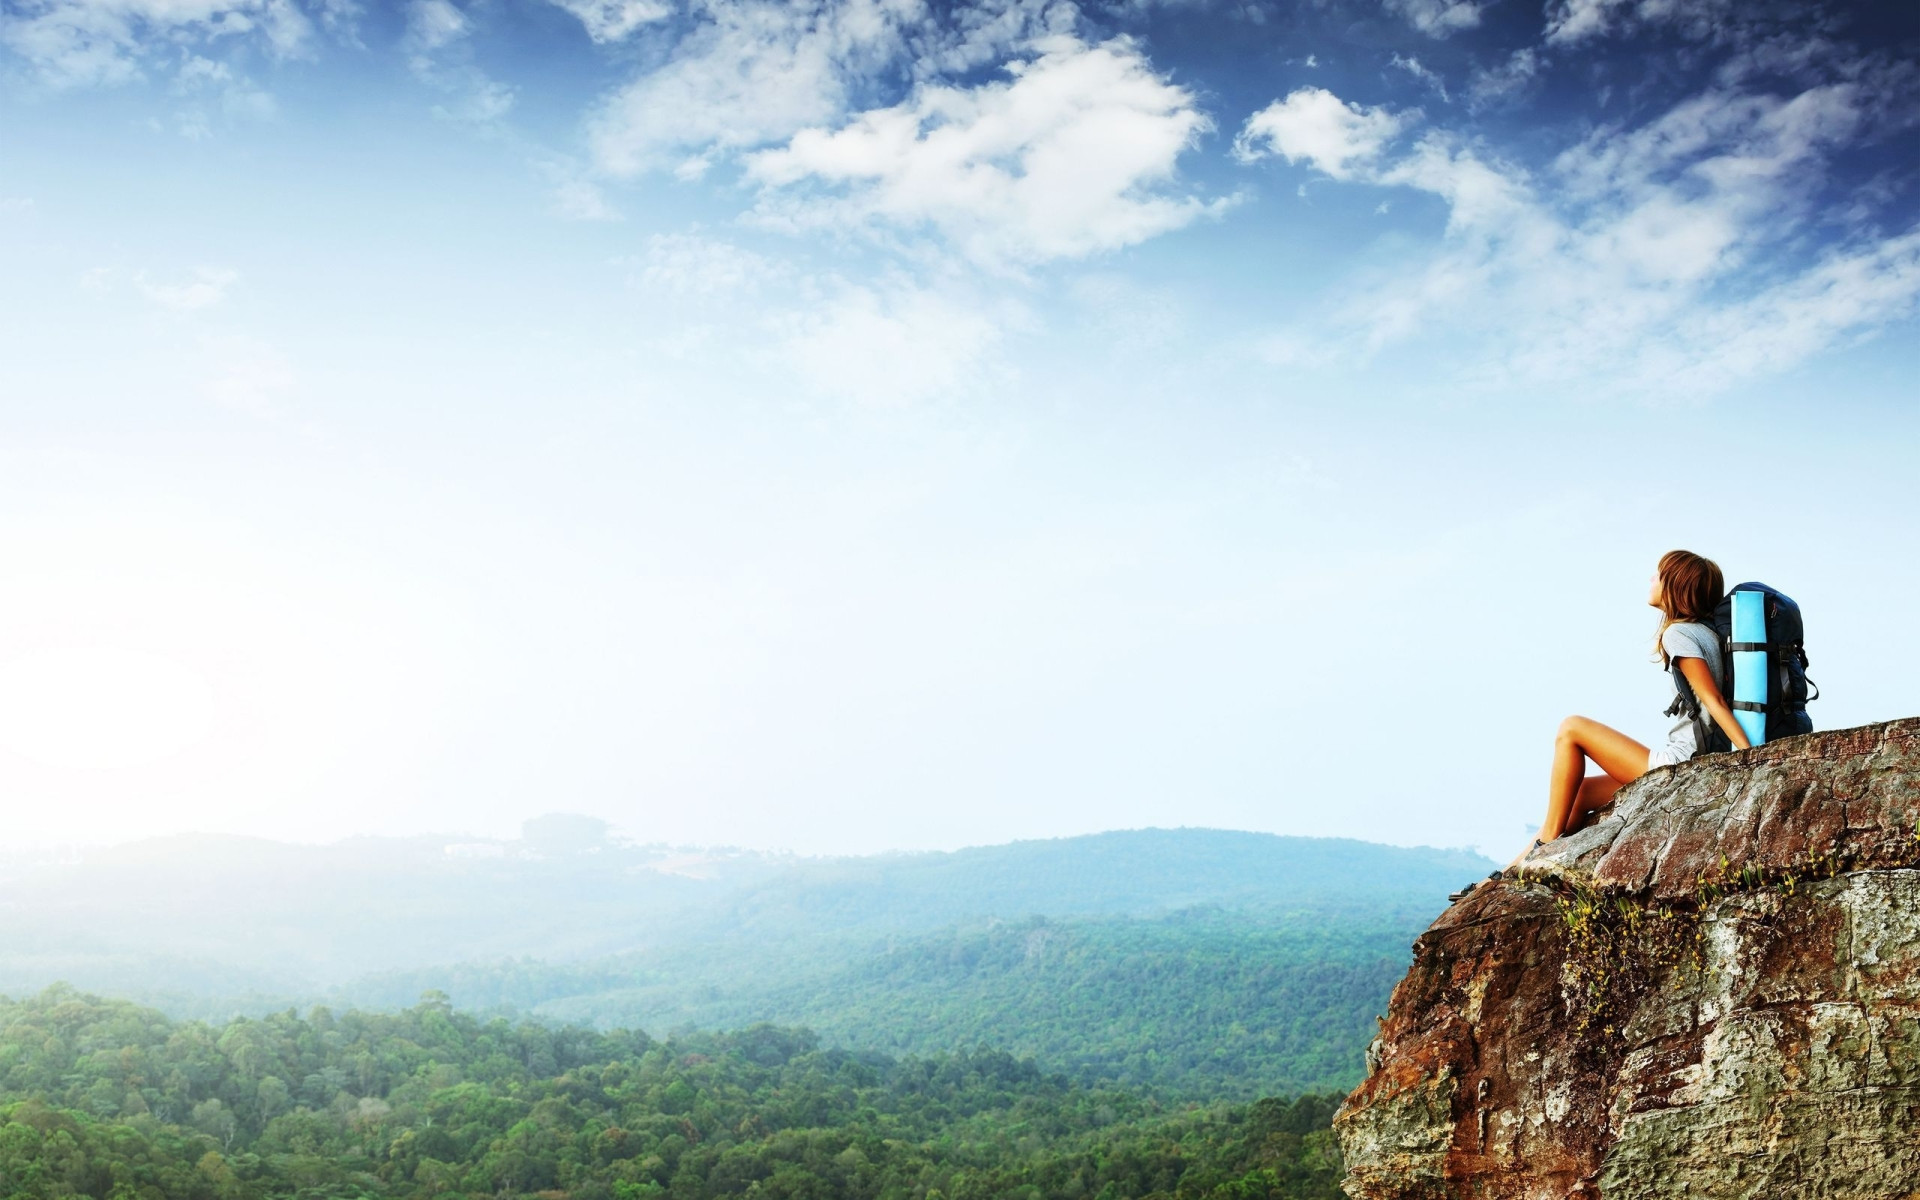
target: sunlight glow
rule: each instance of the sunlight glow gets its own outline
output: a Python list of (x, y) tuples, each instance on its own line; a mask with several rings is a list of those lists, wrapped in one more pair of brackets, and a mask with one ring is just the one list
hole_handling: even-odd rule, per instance
[(213, 689), (199, 673), (178, 661), (145, 651), (109, 646), (47, 648), (0, 663), (0, 746), (43, 765), (66, 768), (111, 769), (142, 766), (170, 757), (206, 739), (217, 713)]

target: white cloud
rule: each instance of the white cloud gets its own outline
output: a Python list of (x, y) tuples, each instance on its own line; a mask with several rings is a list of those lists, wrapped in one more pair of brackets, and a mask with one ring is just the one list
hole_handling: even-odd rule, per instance
[(1460, 0), (1385, 0), (1386, 8), (1406, 20), (1422, 33), (1435, 38), (1445, 38), (1456, 32), (1476, 27), (1480, 24), (1483, 5)]
[(641, 26), (665, 19), (673, 13), (673, 6), (665, 0), (550, 0), (556, 5), (578, 18), (594, 42), (616, 42), (624, 39)]
[(150, 282), (144, 272), (134, 275), (135, 285), (149, 300), (169, 310), (182, 313), (197, 311), (220, 303), (240, 276), (234, 270), (199, 267), (191, 279), (181, 283), (163, 284)]
[(727, 3), (705, 3), (698, 27), (682, 41), (665, 64), (624, 87), (603, 104), (590, 123), (589, 138), (597, 166), (617, 176), (669, 168), (708, 147), (732, 149), (766, 145), (807, 127), (832, 121), (845, 111), (850, 84), (892, 62), (906, 50), (906, 30), (926, 17), (921, 0), (809, 0)]
[[(1039, 42), (1037, 57), (1008, 65), (1011, 79), (964, 87), (924, 84), (899, 105), (864, 113), (839, 129), (813, 128), (796, 133), (787, 145), (748, 157), (748, 174), (769, 189), (756, 213), (763, 222), (796, 226), (876, 222), (937, 229), (978, 263), (1002, 265), (1088, 255), (1129, 245), (1182, 226), (1223, 206), (1180, 193), (1175, 162), (1210, 124), (1190, 93), (1154, 71), (1136, 44), (1122, 37), (1096, 46), (1058, 35)], [(777, 191), (810, 184), (799, 196)]]
[(179, 49), (229, 39), (260, 41), (274, 57), (287, 58), (307, 54), (313, 33), (312, 24), (293, 0), (17, 0), (0, 8), (0, 43), (29, 62), (43, 81), (57, 88), (122, 83), (141, 77), (150, 53), (157, 50), (170, 56)]
[(1490, 232), (1508, 237), (1530, 210), (1531, 199), (1525, 174), (1512, 166), (1484, 161), (1478, 154), (1444, 133), (1431, 133), (1423, 137), (1406, 156), (1369, 174), (1371, 181), (1382, 184), (1411, 187), (1434, 194), (1448, 202), (1450, 231), (1476, 236)]
[(1648, 394), (1717, 388), (1792, 364), (1841, 337), (1870, 330), (1908, 311), (1920, 289), (1920, 234), (1855, 238), (1809, 262), (1800, 251), (1832, 154), (1861, 136), (1880, 104), (1875, 87), (1844, 80), (1780, 96), (1720, 87), (1688, 99), (1640, 125), (1600, 128), (1561, 152), (1541, 178), (1444, 131), (1431, 131), (1398, 158), (1334, 157), (1354, 181), (1414, 189), (1443, 199), (1449, 215), (1445, 237), (1422, 267), (1363, 285), (1328, 319), (1282, 333), (1267, 344), (1270, 357), (1310, 363), (1418, 338), (1438, 339), (1454, 355), (1463, 344), (1488, 347), (1470, 370), (1491, 383), (1579, 382)]
[(1605, 33), (1620, 9), (1629, 7), (1631, 0), (1560, 0), (1549, 7), (1546, 39), (1548, 43), (1572, 43)]
[(1347, 179), (1371, 164), (1400, 132), (1419, 118), (1419, 113), (1397, 114), (1380, 107), (1349, 105), (1326, 89), (1306, 86), (1250, 116), (1234, 142), (1233, 155), (1248, 164), (1275, 152), (1293, 162), (1305, 161), (1334, 179)]
[[(801, 130), (834, 124), (847, 116), (856, 101), (901, 84), (929, 84), (992, 64), (1048, 38), (1074, 35), (1081, 13), (1073, 0), (982, 0), (950, 6), (925, 0), (687, 0), (689, 31), (659, 64), (607, 98), (590, 122), (590, 140), (598, 167), (619, 176), (664, 169), (683, 179), (698, 178), (721, 158), (784, 141)], [(551, 0), (572, 7), (575, 0)]]

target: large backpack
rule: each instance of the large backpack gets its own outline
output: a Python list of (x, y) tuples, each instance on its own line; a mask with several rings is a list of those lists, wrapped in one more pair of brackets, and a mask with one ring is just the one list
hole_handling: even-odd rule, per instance
[[(1716, 608), (1711, 624), (1720, 640), (1723, 667), (1720, 690), (1734, 710), (1765, 711), (1765, 741), (1812, 732), (1813, 726), (1805, 705), (1820, 694), (1804, 673), (1809, 661), (1804, 645), (1804, 630), (1800, 608), (1788, 595), (1758, 581), (1736, 584)], [(1764, 705), (1732, 700), (1733, 654), (1737, 651), (1763, 651), (1767, 654), (1768, 698)], [(1702, 746), (1703, 753), (1731, 750), (1731, 742), (1712, 719), (1703, 719), (1698, 701), (1675, 660), (1670, 667), (1678, 695), (1666, 715), (1685, 715), (1703, 725), (1706, 739)], [(1764, 596), (1766, 642), (1732, 642), (1734, 592), (1759, 592)]]

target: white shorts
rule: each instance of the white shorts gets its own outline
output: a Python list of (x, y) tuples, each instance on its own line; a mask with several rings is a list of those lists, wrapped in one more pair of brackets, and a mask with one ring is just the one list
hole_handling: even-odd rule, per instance
[(1674, 765), (1689, 759), (1693, 756), (1692, 747), (1671, 743), (1650, 750), (1648, 768), (1650, 770), (1660, 767)]

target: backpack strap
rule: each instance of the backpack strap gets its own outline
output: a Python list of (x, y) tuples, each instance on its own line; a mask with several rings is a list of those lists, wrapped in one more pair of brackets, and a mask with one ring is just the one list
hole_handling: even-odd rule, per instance
[[(1703, 707), (1690, 682), (1680, 668), (1680, 657), (1670, 660), (1669, 669), (1675, 684), (1675, 697), (1665, 712), (1668, 717), (1683, 716), (1695, 724), (1699, 740), (1698, 751), (1702, 753), (1726, 752), (1732, 749), (1732, 744), (1715, 721), (1703, 719)], [(1728, 651), (1728, 641), (1724, 636), (1721, 640), (1723, 673), (1728, 677), (1725, 690), (1730, 692), (1731, 655)], [(1731, 705), (1737, 709), (1746, 708), (1765, 712), (1765, 706), (1735, 700)]]
[[(1695, 721), (1700, 717), (1701, 705), (1691, 685), (1679, 667), (1681, 656), (1677, 656), (1670, 659), (1668, 668), (1674, 679), (1676, 696), (1663, 715), (1671, 717), (1683, 715)], [(1717, 637), (1722, 653), (1720, 678), (1715, 682), (1725, 692), (1731, 692), (1732, 651), (1740, 649), (1766, 648), (1767, 643), (1733, 643), (1723, 634)], [(1693, 620), (1689, 623), (1702, 625), (1719, 633), (1712, 621)]]
[[(1677, 695), (1663, 715), (1670, 716), (1684, 715), (1691, 719), (1698, 719), (1702, 706), (1690, 683), (1676, 666), (1672, 670), (1677, 686)], [(1732, 710), (1765, 713), (1769, 711), (1769, 704), (1740, 700), (1732, 700), (1727, 702)]]
[(1803, 667), (1806, 665), (1804, 648), (1801, 643), (1764, 641), (1760, 642), (1741, 642), (1725, 641), (1723, 645), (1723, 650), (1730, 653), (1737, 652), (1759, 652), (1776, 653), (1799, 658)]

